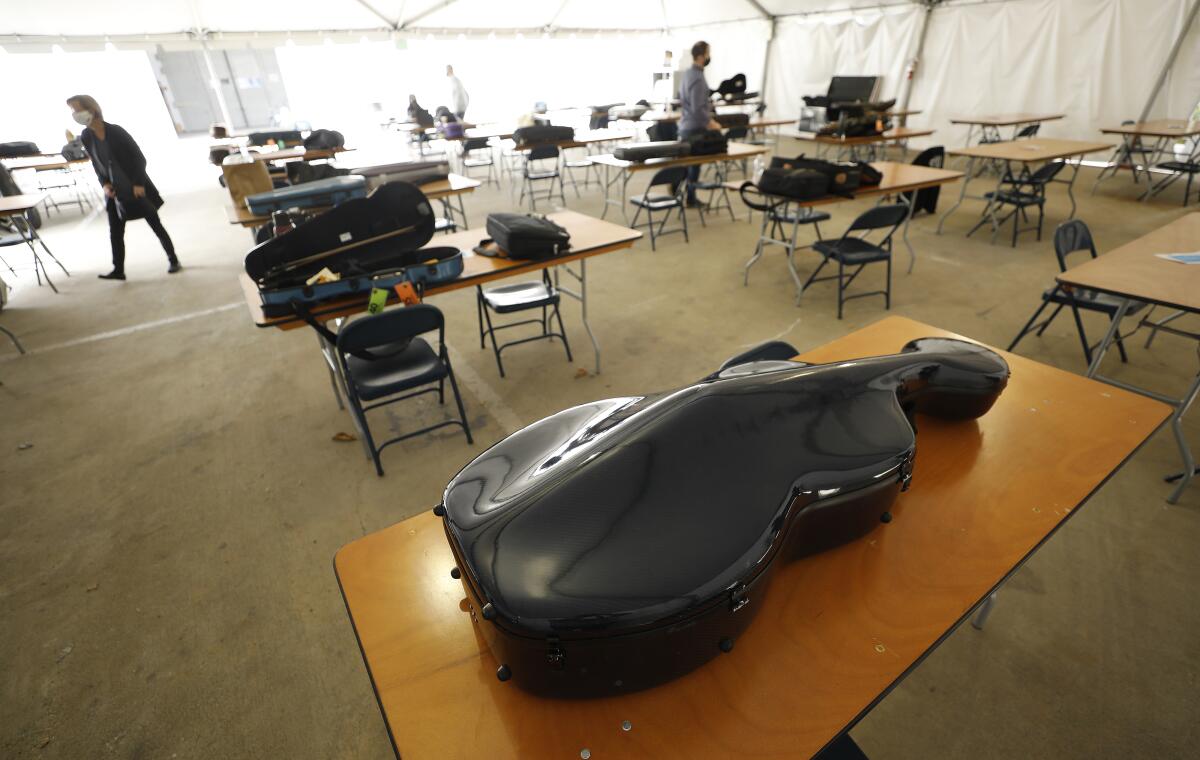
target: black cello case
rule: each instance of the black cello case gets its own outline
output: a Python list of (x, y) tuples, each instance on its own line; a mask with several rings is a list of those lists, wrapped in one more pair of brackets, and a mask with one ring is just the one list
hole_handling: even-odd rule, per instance
[(899, 354), (822, 365), (785, 361), (754, 361), (729, 367), (691, 386), (667, 393), (604, 400), (567, 409), (508, 436), (466, 466), (449, 484), (437, 509), (481, 635), (500, 665), (496, 677), (541, 695), (579, 697), (615, 695), (665, 682), (730, 651), (759, 608), (774, 570), (792, 558), (818, 552), (861, 536), (890, 520), (889, 507), (912, 478), (915, 449), (914, 415), (918, 412), (960, 420), (986, 414), (1006, 385), (1010, 370), (1002, 357), (985, 347), (959, 340), (926, 338), (908, 343)]

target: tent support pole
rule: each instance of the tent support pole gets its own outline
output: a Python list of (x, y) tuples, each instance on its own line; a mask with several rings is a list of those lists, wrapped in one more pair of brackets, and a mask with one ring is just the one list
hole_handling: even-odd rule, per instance
[(777, 29), (777, 18), (774, 16), (769, 16), (770, 23), (769, 34), (769, 38), (765, 49), (761, 81), (760, 86), (760, 100), (766, 105), (767, 89), (767, 83), (772, 50), (775, 44), (775, 40)]
[[(923, 3), (925, 10), (914, 56), (909, 63), (910, 67), (904, 85), (904, 90), (900, 106), (902, 112), (907, 111), (910, 105), (913, 83), (919, 69), (927, 34), (930, 19), (935, 3), (927, 0)], [(900, 120), (900, 126), (907, 126), (907, 115), (901, 115)]]
[(1200, 9), (1200, 0), (1194, 0), (1185, 20), (1182, 25), (1152, 89), (1138, 119), (1139, 123), (1146, 121), (1155, 102), (1172, 68), (1183, 43)]
[(235, 129), (221, 86), (221, 81), (212, 60), (211, 53), (206, 37), (202, 36), (200, 40), (202, 48), (202, 53), (210, 79), (210, 86), (214, 91), (222, 118), (228, 130)]

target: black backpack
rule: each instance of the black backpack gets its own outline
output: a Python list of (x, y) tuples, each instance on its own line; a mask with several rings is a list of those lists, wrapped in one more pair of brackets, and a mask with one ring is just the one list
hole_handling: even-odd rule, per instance
[(562, 227), (544, 216), (515, 213), (495, 213), (487, 215), (486, 228), (489, 238), (482, 241), (475, 251), (484, 255), (494, 256), (495, 252), (484, 246), (493, 241), (511, 259), (543, 260), (557, 257), (570, 249), (570, 234)]
[(670, 121), (660, 121), (653, 124), (647, 131), (648, 140), (652, 142), (668, 142), (678, 140), (678, 126), (676, 122)]
[(330, 149), (335, 149), (344, 147), (345, 141), (342, 134), (334, 130), (319, 129), (312, 131), (304, 141), (304, 146), (307, 150)]
[(726, 153), (728, 149), (728, 143), (724, 134), (718, 130), (707, 130), (690, 135), (687, 139), (691, 146), (690, 155), (712, 155)]
[(80, 139), (76, 138), (62, 147), (60, 151), (61, 155), (68, 161), (82, 160), (87, 158), (87, 154)]
[[(0, 164), (0, 196), (13, 196), (22, 194), (22, 190), (16, 182), (8, 168)], [(40, 229), (42, 225), (42, 218), (37, 208), (33, 208), (28, 210), (27, 214), (35, 229)]]

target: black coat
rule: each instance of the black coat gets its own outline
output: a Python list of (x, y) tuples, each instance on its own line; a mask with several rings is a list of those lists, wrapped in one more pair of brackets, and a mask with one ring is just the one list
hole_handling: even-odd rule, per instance
[(127, 131), (118, 125), (105, 122), (105, 142), (110, 159), (107, 164), (101, 160), (96, 149), (98, 138), (90, 126), (84, 129), (81, 136), (83, 146), (91, 160), (96, 174), (102, 185), (111, 183), (119, 199), (124, 203), (133, 201), (133, 186), (145, 187), (146, 199), (156, 208), (161, 207), (164, 201), (146, 171), (147, 162), (137, 143)]

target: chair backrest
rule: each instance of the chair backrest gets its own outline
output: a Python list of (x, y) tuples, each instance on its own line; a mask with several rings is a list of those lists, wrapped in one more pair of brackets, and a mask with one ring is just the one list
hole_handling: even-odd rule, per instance
[(1082, 220), (1072, 219), (1057, 226), (1054, 236), (1054, 246), (1056, 255), (1061, 271), (1065, 272), (1067, 268), (1066, 258), (1070, 254), (1081, 251), (1089, 251), (1091, 258), (1097, 258), (1097, 253), (1093, 238), (1088, 227)]
[(468, 137), (463, 142), (463, 148), (464, 152), (472, 152), (470, 151), (485, 149), (489, 147), (489, 138), (485, 137)]
[(1030, 138), (1036, 136), (1038, 133), (1040, 128), (1040, 124), (1033, 124), (1023, 127), (1017, 134), (1015, 139)]
[(908, 207), (903, 204), (889, 204), (877, 206), (868, 210), (855, 219), (848, 229), (847, 233), (863, 230), (881, 229), (890, 227), (894, 229), (903, 223), (908, 213)]
[(1063, 161), (1053, 161), (1042, 166), (1029, 177), (1030, 182), (1036, 184), (1045, 184), (1051, 180), (1064, 168), (1065, 164)]
[(434, 330), (442, 331), (445, 317), (437, 307), (427, 304), (416, 305), (388, 310), (375, 315), (366, 316), (348, 323), (337, 334), (337, 347), (341, 354), (361, 352), (403, 341)]
[(530, 148), (527, 152), (527, 161), (534, 161), (559, 158), (560, 152), (559, 147), (555, 145), (537, 145)]
[(941, 168), (944, 164), (944, 160), (945, 150), (943, 146), (934, 146), (926, 149), (916, 156), (912, 162), (913, 165), (933, 167)]
[(687, 167), (672, 167), (659, 170), (653, 175), (648, 185), (648, 188), (659, 186), (670, 185), (672, 195), (678, 194), (680, 187), (687, 177)]

